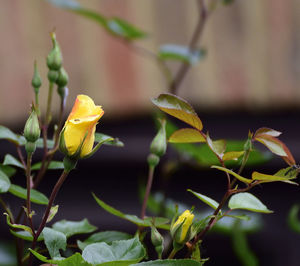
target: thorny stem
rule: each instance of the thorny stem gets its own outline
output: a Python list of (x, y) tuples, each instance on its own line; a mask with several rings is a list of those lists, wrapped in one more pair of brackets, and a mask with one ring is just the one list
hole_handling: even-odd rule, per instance
[[(199, 16), (198, 22), (196, 26), (189, 44), (189, 50), (192, 51), (196, 48), (197, 44), (201, 38), (208, 15), (208, 13), (204, 0), (198, 0)], [(177, 93), (180, 85), (189, 70), (191, 66), (190, 64), (186, 63), (182, 63), (170, 86), (169, 92), (175, 94)]]
[(149, 166), (148, 180), (147, 183), (146, 190), (145, 192), (144, 199), (141, 211), (141, 219), (144, 219), (146, 211), (147, 203), (150, 193), (153, 181), (154, 169), (156, 168), (152, 166)]
[[(43, 219), (37, 231), (34, 236), (31, 248), (33, 250), (35, 249), (38, 238), (43, 230), (45, 226), (50, 213), (51, 208), (53, 203), (55, 199), (57, 194), (65, 180), (69, 173), (70, 172), (63, 171), (63, 172), (60, 177), (53, 189), (46, 209), (44, 214)], [(32, 260), (33, 258), (31, 253), (30, 255), (28, 265), (29, 266), (33, 265), (32, 264)]]

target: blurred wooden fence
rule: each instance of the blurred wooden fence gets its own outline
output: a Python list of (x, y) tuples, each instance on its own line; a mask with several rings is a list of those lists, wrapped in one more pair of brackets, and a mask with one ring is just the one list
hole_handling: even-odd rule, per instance
[[(46, 76), (45, 58), (51, 47), (49, 32), (55, 28), (64, 56), (64, 64), (70, 76), (70, 88), (69, 109), (77, 94), (82, 93), (87, 94), (94, 98), (96, 103), (103, 105), (107, 116), (145, 112), (151, 105), (149, 99), (166, 90), (164, 79), (158, 67), (153, 61), (135, 54), (117, 40), (109, 35), (96, 23), (69, 12), (54, 7), (46, 1), (38, 0), (1, 0), (0, 5), (0, 122), (8, 125), (20, 121), (27, 115), (33, 95), (30, 85), (33, 68), (33, 60), (37, 59), (42, 75)], [(254, 110), (258, 108), (278, 108), (288, 106), (299, 108), (300, 98), (300, 0), (236, 0), (234, 4), (228, 7), (219, 7), (211, 16), (205, 29), (201, 45), (207, 48), (208, 54), (206, 59), (192, 68), (181, 87), (179, 94), (188, 99), (201, 108), (219, 108), (244, 107)], [(195, 1), (167, 0), (80, 0), (81, 5), (109, 16), (118, 16), (129, 21), (149, 33), (149, 37), (137, 44), (153, 51), (157, 51), (159, 46), (166, 43), (187, 44), (197, 20)], [(47, 83), (44, 77), (44, 84), (41, 90), (41, 102), (45, 102), (47, 93)], [(179, 66), (174, 64), (170, 67), (174, 70)], [(56, 104), (59, 97), (55, 97)]]

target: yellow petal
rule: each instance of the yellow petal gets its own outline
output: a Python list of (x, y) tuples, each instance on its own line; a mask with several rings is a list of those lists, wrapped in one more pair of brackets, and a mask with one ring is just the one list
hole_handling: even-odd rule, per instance
[(97, 115), (102, 114), (101, 116), (102, 116), (104, 112), (101, 107), (102, 106), (97, 106), (95, 105), (93, 100), (88, 96), (84, 95), (78, 95), (76, 99), (75, 103), (69, 116), (67, 120), (69, 120), (77, 118), (81, 118), (93, 115)]
[(94, 115), (96, 116), (91, 116), (83, 118), (82, 119), (78, 118), (72, 119), (66, 122), (64, 134), (65, 144), (68, 151), (69, 155), (73, 155), (77, 150), (80, 146), (86, 134), (87, 134), (83, 145), (81, 150), (80, 157), (82, 157), (90, 153), (93, 147), (94, 141), (94, 135), (97, 123), (101, 116), (102, 115)]

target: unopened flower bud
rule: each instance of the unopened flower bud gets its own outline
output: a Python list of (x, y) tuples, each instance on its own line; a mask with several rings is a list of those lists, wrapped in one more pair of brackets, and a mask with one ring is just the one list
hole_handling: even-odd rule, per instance
[(147, 158), (147, 159), (149, 166), (154, 167), (156, 167), (158, 164), (160, 160), (160, 156), (159, 158), (158, 156), (154, 154), (150, 154)]
[(170, 232), (175, 243), (180, 244), (184, 244), (191, 239), (192, 235), (191, 232), (191, 228), (193, 221), (194, 215), (188, 210), (186, 210), (179, 216), (176, 222), (172, 225), (171, 224)]
[(57, 81), (55, 80), (57, 80), (59, 75), (58, 71), (54, 70), (49, 70), (48, 73), (48, 80), (53, 83)]
[(35, 110), (33, 109), (25, 125), (24, 130), (24, 136), (28, 143), (29, 142), (36, 142), (40, 136), (40, 130), (38, 118)]
[(39, 89), (42, 83), (42, 81), (39, 73), (37, 69), (37, 64), (35, 60), (34, 65), (34, 73), (31, 84), (32, 84), (33, 89), (34, 87), (35, 94), (38, 94), (39, 93)]
[(153, 140), (150, 146), (150, 152), (160, 157), (165, 154), (167, 146), (166, 133), (165, 127), (166, 125), (166, 120), (159, 120), (160, 124), (160, 128), (157, 134)]
[(60, 48), (56, 40), (56, 38), (55, 33), (51, 33), (52, 43), (53, 41), (53, 47), (47, 57), (47, 65), (50, 71), (51, 70), (56, 70), (56, 71), (60, 69), (62, 64), (62, 56)]
[(162, 256), (162, 253), (164, 248), (163, 243), (164, 245), (164, 240), (162, 236), (154, 226), (152, 226), (151, 229), (151, 241), (154, 246), (159, 258), (163, 257)]
[(58, 86), (59, 87), (65, 87), (67, 85), (68, 81), (69, 77), (68, 79), (68, 75), (67, 73), (63, 67), (61, 67), (58, 73), (58, 77), (56, 81), (56, 83)]

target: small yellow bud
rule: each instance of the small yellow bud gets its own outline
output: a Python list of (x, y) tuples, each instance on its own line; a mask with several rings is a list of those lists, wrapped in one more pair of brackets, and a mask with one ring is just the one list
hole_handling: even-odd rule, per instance
[(170, 231), (174, 241), (179, 244), (183, 244), (190, 240), (191, 236), (191, 227), (193, 222), (194, 216), (189, 210), (186, 210), (179, 216), (175, 223), (171, 226)]

